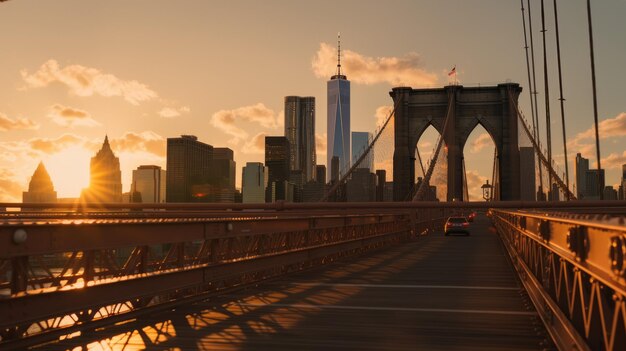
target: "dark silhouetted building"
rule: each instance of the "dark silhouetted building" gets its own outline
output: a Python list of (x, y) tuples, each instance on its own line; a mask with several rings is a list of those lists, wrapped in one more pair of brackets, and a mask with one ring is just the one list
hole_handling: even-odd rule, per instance
[[(425, 189), (422, 201), (438, 201), (437, 194), (437, 187), (432, 185), (427, 184), (427, 188)], [(419, 189), (422, 185), (423, 179), (422, 177), (418, 177), (418, 180), (416, 184), (415, 189)]]
[(604, 200), (618, 200), (618, 194), (616, 190), (611, 186), (605, 186), (605, 188), (603, 190), (603, 196)]
[(331, 174), (330, 181), (331, 183), (339, 180), (340, 176), (340, 170), (339, 172), (340, 165), (340, 161), (339, 157), (335, 156), (331, 159), (330, 166), (330, 176)]
[(57, 195), (50, 177), (42, 161), (40, 162), (37, 167), (32, 176), (29, 183), (28, 192), (23, 192), (22, 203), (53, 203), (57, 202)]
[(583, 199), (592, 200), (600, 200), (600, 192), (604, 190), (605, 184), (605, 173), (604, 169), (594, 169), (592, 170), (587, 170), (585, 173), (585, 191)]
[(370, 172), (369, 168), (357, 168), (352, 172), (351, 177), (347, 182), (347, 202), (371, 202), (375, 201), (376, 187), (376, 175)]
[(290, 178), (290, 167), (289, 163), (290, 155), (290, 144), (287, 137), (275, 136), (265, 136), (265, 165), (268, 169), (268, 188), (266, 198), (266, 202), (272, 202), (276, 200), (287, 200), (288, 186)]
[(167, 138), (167, 173), (166, 200), (168, 203), (183, 202), (209, 202), (211, 199), (209, 194), (213, 189), (210, 185), (210, 174), (213, 156), (213, 146), (198, 141), (196, 136), (190, 135), (183, 135), (178, 138)]
[(315, 97), (310, 97), (286, 96), (284, 109), (285, 121), (284, 125), (285, 135), (289, 141), (290, 147), (290, 152), (289, 163), (291, 171), (301, 171), (305, 177), (304, 182), (314, 179), (315, 175), (316, 157), (315, 130)]
[(326, 184), (326, 166), (324, 165), (317, 165), (316, 168), (316, 175), (315, 180), (323, 184)]
[(384, 192), (386, 180), (386, 170), (376, 170), (376, 192), (375, 201), (379, 202), (383, 202), (384, 200)]
[(89, 203), (118, 203), (122, 202), (122, 191), (121, 174), (119, 158), (114, 155), (109, 143), (108, 136), (105, 136), (104, 142), (101, 148), (94, 157), (91, 158), (90, 167), (90, 183), (89, 188), (83, 190), (81, 197), (81, 201)]
[(519, 147), (520, 154), (520, 199), (523, 201), (536, 201), (536, 193), (535, 191), (536, 187), (535, 164), (535, 152), (533, 147)]
[(236, 167), (236, 163), (234, 160), (234, 152), (229, 148), (216, 148), (213, 149), (213, 157), (211, 171), (212, 178), (210, 182), (214, 185), (215, 191), (215, 202), (224, 203), (231, 203), (235, 202)]

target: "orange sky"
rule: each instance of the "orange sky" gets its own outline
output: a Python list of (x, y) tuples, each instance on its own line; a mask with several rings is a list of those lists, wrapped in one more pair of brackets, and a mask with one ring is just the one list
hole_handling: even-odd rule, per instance
[[(124, 192), (129, 189), (132, 170), (142, 164), (165, 165), (165, 138), (194, 133), (202, 142), (234, 149), (238, 168), (237, 183), (241, 179), (240, 169), (247, 161), (263, 161), (262, 136), (283, 134), (282, 103), (285, 95), (316, 96), (319, 164), (325, 161), (326, 103), (325, 83), (336, 65), (336, 33), (342, 31), (345, 72), (352, 83), (352, 130), (375, 131), (378, 108), (392, 104), (387, 92), (396, 84), (417, 87), (445, 85), (449, 69), (456, 64), (460, 82), (467, 85), (490, 84), (511, 80), (527, 85), (519, 4), (499, 1), (396, 1), (393, 6), (377, 1), (319, 1), (306, 3), (277, 1), (183, 2), (137, 0), (130, 2), (89, 2), (69, 0), (50, 2), (23, 0), (0, 3), (0, 45), (3, 49), (0, 83), (0, 201), (19, 201), (38, 162), (43, 160), (61, 197), (76, 197), (88, 181), (88, 163), (107, 133), (122, 166)], [(597, 71), (603, 154), (608, 184), (617, 184), (622, 163), (626, 163), (626, 118), (622, 87), (626, 74), (620, 67), (626, 62), (626, 48), (619, 33), (626, 33), (626, 25), (620, 15), (626, 13), (626, 2), (613, 0), (594, 3)], [(577, 150), (594, 161), (595, 151), (590, 133), (592, 118), (588, 57), (584, 5), (562, 2), (560, 7), (568, 136), (571, 160)], [(479, 186), (490, 177), (493, 145), (476, 129), (464, 150), (472, 196), (480, 196)], [(555, 63), (550, 58), (554, 159), (563, 163)], [(426, 155), (437, 139), (434, 134), (420, 141)], [(526, 89), (521, 98), (522, 107), (529, 116)], [(539, 44), (539, 27), (535, 28), (535, 44)], [(380, 155), (393, 154), (390, 145)], [(538, 8), (533, 8), (533, 17), (539, 19)]]

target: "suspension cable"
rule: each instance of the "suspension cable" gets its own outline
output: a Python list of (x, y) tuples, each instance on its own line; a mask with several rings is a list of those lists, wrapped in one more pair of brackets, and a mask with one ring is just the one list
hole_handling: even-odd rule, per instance
[(530, 140), (532, 145), (535, 149), (541, 163), (543, 163), (547, 170), (555, 181), (557, 185), (562, 191), (573, 199), (577, 199), (571, 191), (565, 184), (563, 181), (554, 170), (554, 169), (542, 152), (539, 145), (532, 135), (529, 126), (527, 125), (522, 113), (517, 104), (513, 99), (512, 93), (509, 87), (508, 92), (509, 98), (515, 109), (519, 120), (526, 134)]
[[(549, 81), (547, 61), (547, 54), (545, 34), (547, 30), (545, 28), (545, 21), (544, 0), (541, 0), (541, 15), (543, 46), (543, 62), (545, 98), (546, 121), (547, 149), (547, 153), (548, 161), (551, 166), (552, 162), (552, 154), (551, 131), (550, 106), (549, 95)], [(546, 200), (552, 201), (551, 196), (554, 196), (552, 193), (552, 172), (548, 172), (548, 194), (552, 195)]]
[[(558, 67), (559, 85), (559, 91), (560, 95), (559, 99), (560, 103), (560, 108), (562, 125), (563, 143), (564, 155), (565, 171), (566, 185), (569, 190), (569, 186), (570, 188), (569, 177), (568, 156), (566, 138), (566, 127), (565, 120), (564, 103), (565, 99), (563, 97), (562, 71), (561, 66), (560, 40), (559, 33), (558, 15), (557, 4), (557, 0), (553, 0), (554, 7), (555, 29), (556, 40), (557, 58)], [(565, 195), (567, 201), (571, 200), (567, 193)]]
[[(529, 27), (531, 55), (532, 71), (533, 86), (534, 106), (534, 115), (537, 121), (533, 121), (534, 129), (533, 127), (534, 138), (539, 144), (539, 150), (541, 146), (540, 139), (539, 117), (537, 97), (536, 76), (535, 63), (534, 46), (532, 26), (532, 13), (530, 4), (530, 0), (527, 0), (528, 13), (529, 23)], [(540, 186), (543, 193), (543, 183), (542, 166), (540, 161), (539, 166), (539, 176)]]
[(340, 185), (346, 182), (348, 178), (356, 168), (357, 168), (370, 152), (377, 141), (387, 126), (389, 122), (394, 115), (397, 107), (401, 99), (398, 99), (392, 110), (387, 117), (381, 128), (379, 130), (376, 135), (368, 146), (356, 161), (352, 165), (332, 187), (325, 193), (320, 202), (328, 201), (328, 198), (338, 189)]
[(596, 145), (597, 167), (598, 172), (597, 175), (598, 184), (600, 199), (603, 200), (604, 198), (604, 192), (602, 188), (603, 185), (601, 179), (601, 157), (599, 139), (598, 112), (596, 88), (595, 61), (594, 56), (594, 52), (593, 37), (592, 28), (591, 7), (590, 0), (587, 0), (588, 26), (589, 37), (592, 80), (593, 103), (594, 115), (595, 137)]

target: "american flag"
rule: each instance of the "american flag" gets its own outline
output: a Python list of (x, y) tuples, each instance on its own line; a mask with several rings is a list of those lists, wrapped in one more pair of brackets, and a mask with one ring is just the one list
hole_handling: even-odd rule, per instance
[(450, 72), (447, 74), (450, 76), (454, 75), (455, 73), (456, 75), (456, 66), (454, 66)]

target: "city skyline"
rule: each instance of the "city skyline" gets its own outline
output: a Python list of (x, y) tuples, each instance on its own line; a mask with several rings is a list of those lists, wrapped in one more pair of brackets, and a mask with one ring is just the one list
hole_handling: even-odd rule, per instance
[[(145, 163), (165, 167), (165, 139), (182, 134), (194, 134), (211, 145), (232, 147), (238, 166), (237, 175), (248, 161), (262, 161), (264, 136), (278, 135), (283, 128), (282, 97), (290, 95), (315, 96), (320, 107), (326, 105), (324, 83), (334, 72), (336, 60), (335, 34), (340, 30), (345, 42), (343, 68), (352, 81), (352, 130), (374, 131), (378, 114), (391, 104), (387, 91), (395, 85), (440, 86), (447, 84), (447, 72), (455, 64), (460, 84), (473, 85), (513, 80), (524, 87), (520, 100), (526, 115), (530, 115), (519, 4), (490, 1), (480, 2), (498, 16), (486, 16), (479, 6), (453, 2), (398, 2), (393, 8), (373, 2), (339, 2), (338, 13), (327, 13), (330, 2), (316, 2), (295, 32), (287, 30), (293, 21), (279, 22), (285, 13), (300, 12), (303, 5), (241, 3), (216, 5), (193, 2), (178, 4), (138, 1), (131, 4), (85, 4), (75, 1), (60, 1), (53, 4), (22, 0), (0, 4), (0, 28), (5, 34), (13, 28), (29, 28), (0, 39), (0, 44), (7, 49), (0, 88), (0, 201), (19, 201), (37, 164), (44, 161), (59, 197), (78, 197), (82, 188), (89, 186), (89, 158), (97, 151), (105, 134), (109, 134), (112, 150), (121, 160), (123, 192), (129, 191), (133, 169)], [(626, 4), (618, 1), (593, 2), (603, 167), (609, 185), (616, 186), (620, 182), (621, 165), (626, 162), (626, 116), (621, 85), (626, 75), (619, 65), (626, 60), (626, 49), (618, 37), (626, 28), (618, 15), (626, 11)], [(575, 153), (580, 152), (595, 164), (588, 56), (584, 4), (562, 3), (560, 10), (570, 168), (570, 179), (573, 183)], [(466, 146), (468, 181), (489, 178), (481, 159), (487, 159), (489, 139), (479, 130)], [(326, 118), (322, 114), (316, 120), (318, 162), (325, 160)], [(238, 33), (216, 34), (235, 20), (234, 12), (243, 16)], [(553, 133), (553, 151), (558, 162), (562, 147), (560, 133)], [(558, 114), (558, 94), (551, 90), (551, 109)], [(371, 29), (370, 18), (377, 18), (389, 25)], [(352, 13), (353, 19), (348, 26), (341, 13)], [(538, 64), (541, 51), (538, 39), (534, 50)], [(490, 21), (491, 26), (474, 26), (479, 21)], [(560, 122), (553, 119), (553, 130), (560, 131)], [(551, 89), (558, 89), (555, 77), (551, 76)], [(87, 14), (78, 18), (70, 15), (76, 11)], [(553, 38), (549, 40), (549, 52), (554, 52)], [(358, 16), (350, 8), (361, 7)], [(539, 18), (536, 4), (532, 15)], [(548, 35), (554, 33), (549, 20)], [(551, 54), (549, 66), (556, 68)], [(503, 60), (502, 52), (513, 53)], [(539, 39), (537, 22), (533, 31)], [(244, 84), (247, 94), (239, 94)], [(437, 26), (437, 34), (428, 29)], [(274, 24), (264, 27), (265, 20)]]

